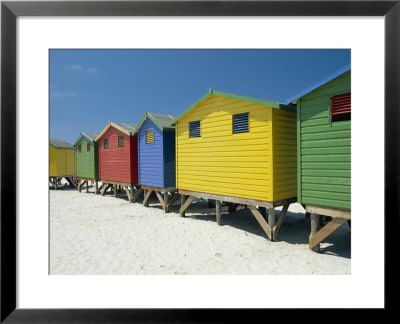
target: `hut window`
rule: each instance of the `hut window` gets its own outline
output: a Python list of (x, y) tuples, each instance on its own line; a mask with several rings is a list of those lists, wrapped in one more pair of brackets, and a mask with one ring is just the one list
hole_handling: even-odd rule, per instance
[(149, 130), (147, 131), (146, 132), (146, 144), (154, 143), (154, 130)]
[(342, 121), (351, 120), (351, 93), (330, 97), (330, 117), (332, 122), (337, 122)]
[(189, 137), (192, 138), (197, 137), (201, 137), (200, 125), (200, 121), (192, 121), (194, 122), (189, 122)]
[(81, 153), (81, 145), (78, 145), (78, 152)]
[(118, 147), (123, 147), (124, 145), (124, 136), (119, 136), (118, 139)]
[(87, 143), (87, 152), (91, 151), (90, 150), (90, 143)]
[(104, 139), (104, 149), (108, 149), (108, 139)]
[(233, 115), (233, 133), (242, 133), (249, 132), (249, 113), (240, 113), (242, 114), (237, 114)]

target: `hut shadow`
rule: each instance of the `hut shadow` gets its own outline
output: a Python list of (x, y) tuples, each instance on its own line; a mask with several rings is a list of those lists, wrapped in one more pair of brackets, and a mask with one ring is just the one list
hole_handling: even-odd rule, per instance
[[(305, 213), (299, 212), (292, 212), (288, 211), (276, 238), (276, 242), (286, 242), (290, 244), (302, 244), (306, 245), (308, 250), (309, 237), (311, 228), (310, 220), (305, 217)], [(328, 254), (350, 259), (351, 257), (351, 250), (350, 229), (348, 225), (344, 224), (324, 240), (321, 245), (320, 254)], [(222, 226), (230, 226), (249, 233), (260, 236), (268, 241), (268, 237), (249, 209), (248, 208), (232, 213), (222, 212)], [(215, 209), (210, 209), (203, 205), (201, 213), (199, 208), (192, 208), (192, 205), (187, 211), (186, 217), (197, 220), (214, 222), (217, 227), (216, 220)], [(280, 212), (276, 210), (275, 214), (277, 218)]]

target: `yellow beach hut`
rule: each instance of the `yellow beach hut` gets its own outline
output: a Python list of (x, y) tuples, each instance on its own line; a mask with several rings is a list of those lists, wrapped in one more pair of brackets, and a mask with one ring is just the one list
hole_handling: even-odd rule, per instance
[(73, 179), (71, 178), (75, 176), (75, 150), (73, 146), (67, 142), (62, 140), (50, 139), (49, 144), (49, 180), (51, 185), (56, 189), (57, 189), (60, 180), (64, 178), (67, 180), (71, 187), (74, 187)]
[[(186, 209), (196, 197), (206, 198), (216, 201), (217, 224), (221, 224), (221, 201), (232, 203), (245, 204), (252, 212), (269, 238), (274, 241), (290, 203), (295, 202), (297, 193), (296, 107), (279, 103), (211, 90), (180, 115), (171, 123), (176, 126), (176, 185), (181, 195), (180, 215), (184, 216)], [(274, 207), (284, 206), (276, 223)], [(265, 208), (268, 208), (268, 222), (264, 217)]]

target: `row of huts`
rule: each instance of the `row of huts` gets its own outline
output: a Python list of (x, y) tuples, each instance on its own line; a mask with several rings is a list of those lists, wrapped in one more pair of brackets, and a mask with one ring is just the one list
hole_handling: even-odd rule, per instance
[[(310, 248), (319, 252), (319, 243), (345, 222), (351, 218), (351, 71), (347, 66), (288, 100), (285, 104), (211, 90), (178, 116), (145, 112), (138, 125), (110, 123), (98, 134), (82, 132), (73, 146), (63, 141), (50, 140), (50, 177), (52, 185), (57, 187), (59, 177), (77, 177), (79, 192), (84, 184), (87, 189), (90, 181), (96, 184), (95, 192), (104, 195), (107, 190), (125, 191), (130, 202), (134, 202), (143, 193), (143, 204), (147, 207), (152, 193), (157, 196), (166, 213), (180, 195), (181, 205), (179, 213), (182, 217), (186, 210), (195, 199), (200, 197), (215, 201), (217, 221), (221, 225), (221, 202), (246, 205), (251, 211), (269, 238), (275, 240), (290, 203), (300, 202), (311, 216)], [(333, 219), (320, 230), (320, 216), (329, 216)], [(282, 206), (279, 216), (275, 217), (275, 208)]]

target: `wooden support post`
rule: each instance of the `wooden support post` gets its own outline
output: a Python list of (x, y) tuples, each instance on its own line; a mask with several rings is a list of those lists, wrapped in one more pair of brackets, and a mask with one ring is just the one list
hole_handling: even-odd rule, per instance
[(136, 201), (136, 200), (143, 191), (143, 190), (144, 189), (140, 188), (138, 189), (137, 189), (135, 193), (132, 197), (130, 201), (132, 203)]
[(128, 186), (124, 186), (125, 191), (127, 195), (129, 201), (131, 201), (131, 197), (132, 199), (129, 188)]
[(169, 206), (172, 206), (175, 202), (179, 196), (179, 192), (175, 192), (173, 196), (169, 202)]
[(253, 214), (260, 225), (267, 235), (270, 240), (272, 240), (272, 232), (270, 226), (266, 221), (262, 215), (256, 207), (252, 205), (248, 205), (248, 207)]
[(148, 202), (151, 195), (152, 194), (153, 190), (145, 190), (145, 196), (143, 201), (143, 205), (146, 207), (148, 207), (149, 203)]
[(217, 200), (215, 201), (216, 205), (216, 218), (217, 224), (221, 226), (222, 225), (221, 208), (221, 201)]
[(112, 184), (108, 184), (104, 183), (103, 185), (103, 189), (101, 193), (102, 196), (105, 196), (105, 192), (111, 187), (112, 187)]
[(78, 182), (78, 191), (81, 192), (81, 188), (83, 183), (83, 180), (82, 183), (80, 179)]
[(185, 210), (182, 209), (184, 205), (187, 198), (187, 196), (185, 195), (181, 195), (181, 208), (180, 206), (179, 216), (184, 217), (185, 217)]
[(89, 190), (89, 182), (90, 181), (86, 180), (86, 191), (88, 194)]
[[(319, 252), (320, 248), (320, 244), (318, 244), (347, 221), (348, 220), (341, 218), (335, 218), (331, 221), (320, 230), (314, 234), (311, 234), (309, 242), (309, 248), (315, 252)], [(319, 225), (319, 219), (317, 219), (318, 223)], [(314, 214), (311, 214), (312, 218)]]
[(100, 193), (102, 188), (103, 188), (104, 184), (102, 183), (98, 189), (97, 188), (96, 194)]
[(56, 178), (54, 178), (55, 184), (55, 190), (57, 190), (58, 186), (58, 179)]
[(184, 203), (181, 207), (179, 212), (180, 216), (184, 216), (185, 215), (185, 211), (189, 206), (195, 199), (195, 197), (194, 196), (190, 196), (186, 199), (185, 199)]
[(161, 204), (164, 211), (165, 211), (166, 206), (164, 202), (163, 198), (160, 193), (159, 191), (154, 191), (158, 199)]
[(311, 231), (309, 239), (309, 248), (315, 252), (320, 252), (320, 244), (315, 244), (312, 248), (311, 244), (312, 246), (311, 242), (314, 235), (319, 231), (320, 225), (320, 218), (321, 216), (317, 214), (311, 214), (310, 218), (311, 222)]
[(275, 240), (278, 232), (281, 226), (288, 209), (288, 208), (290, 204), (289, 202), (285, 202), (283, 206), (277, 222), (276, 226), (273, 227), (272, 236), (273, 234), (273, 240)]
[(275, 212), (274, 207), (270, 207), (269, 209), (268, 207), (268, 223), (271, 230), (271, 238), (270, 238), (273, 242), (274, 238), (272, 230), (274, 228), (275, 224)]
[(99, 193), (98, 192), (98, 182), (99, 181), (95, 180), (95, 194)]
[(168, 199), (169, 197), (168, 192), (164, 192), (164, 211), (165, 213), (169, 213), (169, 208)]
[(115, 184), (113, 185), (114, 189), (113, 187), (114, 191), (114, 197), (117, 197), (117, 185)]

